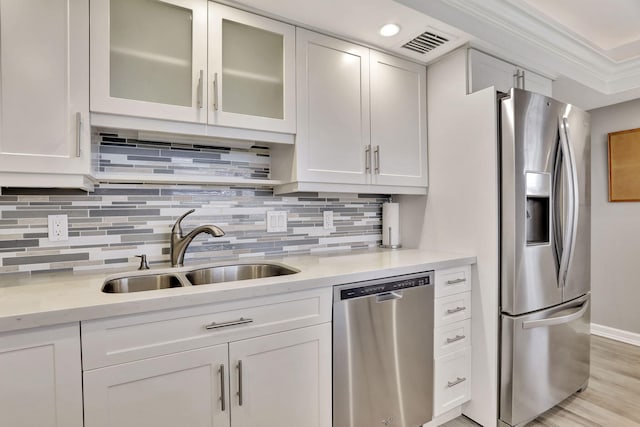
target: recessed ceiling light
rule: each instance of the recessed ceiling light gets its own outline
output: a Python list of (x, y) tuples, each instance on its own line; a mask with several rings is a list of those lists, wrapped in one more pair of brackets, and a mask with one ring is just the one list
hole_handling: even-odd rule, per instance
[(386, 37), (390, 37), (396, 35), (400, 30), (400, 26), (396, 24), (391, 23), (385, 25), (381, 27), (379, 31), (380, 35)]

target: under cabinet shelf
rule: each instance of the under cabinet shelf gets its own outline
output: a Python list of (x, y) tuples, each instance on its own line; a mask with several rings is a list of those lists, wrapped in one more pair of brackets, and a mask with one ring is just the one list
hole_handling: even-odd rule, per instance
[(97, 173), (93, 176), (100, 182), (109, 183), (146, 183), (169, 184), (192, 184), (215, 185), (245, 185), (252, 186), (271, 187), (282, 184), (282, 181), (276, 180), (254, 179), (231, 176), (211, 176), (168, 174), (135, 174)]

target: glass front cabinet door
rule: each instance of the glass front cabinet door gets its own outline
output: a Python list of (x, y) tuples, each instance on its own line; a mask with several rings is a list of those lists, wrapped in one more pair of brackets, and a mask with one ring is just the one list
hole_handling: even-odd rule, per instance
[(295, 30), (293, 26), (215, 3), (209, 2), (209, 110), (208, 120), (210, 124), (287, 133), (295, 133)]
[(90, 67), (91, 79), (91, 110), (97, 112), (198, 123), (207, 123), (206, 99), (207, 49), (207, 0), (92, 0), (90, 13), (91, 51)]

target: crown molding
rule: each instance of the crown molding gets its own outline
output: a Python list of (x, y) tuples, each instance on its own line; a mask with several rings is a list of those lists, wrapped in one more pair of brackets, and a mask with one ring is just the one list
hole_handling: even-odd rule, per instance
[(421, 0), (395, 0), (455, 27), (475, 37), (471, 44), (480, 47), (484, 50), (552, 78), (566, 76), (586, 86), (605, 94), (613, 94), (640, 87), (640, 58), (623, 61), (614, 61), (597, 48), (586, 43), (576, 35), (565, 29), (549, 24), (545, 18), (521, 1), (517, 0), (432, 0), (428, 2)]

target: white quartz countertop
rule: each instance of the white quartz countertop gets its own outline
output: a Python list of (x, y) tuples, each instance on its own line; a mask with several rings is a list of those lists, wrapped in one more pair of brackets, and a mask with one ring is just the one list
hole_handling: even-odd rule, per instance
[[(122, 273), (122, 269), (98, 273), (59, 273), (37, 274), (29, 276), (0, 275), (0, 332), (13, 330), (151, 311), (234, 300), (328, 286), (430, 270), (447, 268), (476, 262), (476, 256), (417, 250), (376, 250), (363, 253), (347, 253), (327, 255), (312, 255), (290, 256), (274, 259), (243, 259), (240, 263), (273, 261), (283, 263), (300, 270), (297, 274), (214, 284), (119, 294), (108, 294), (100, 291), (106, 277)], [(216, 263), (222, 265), (236, 263), (236, 261)]]

